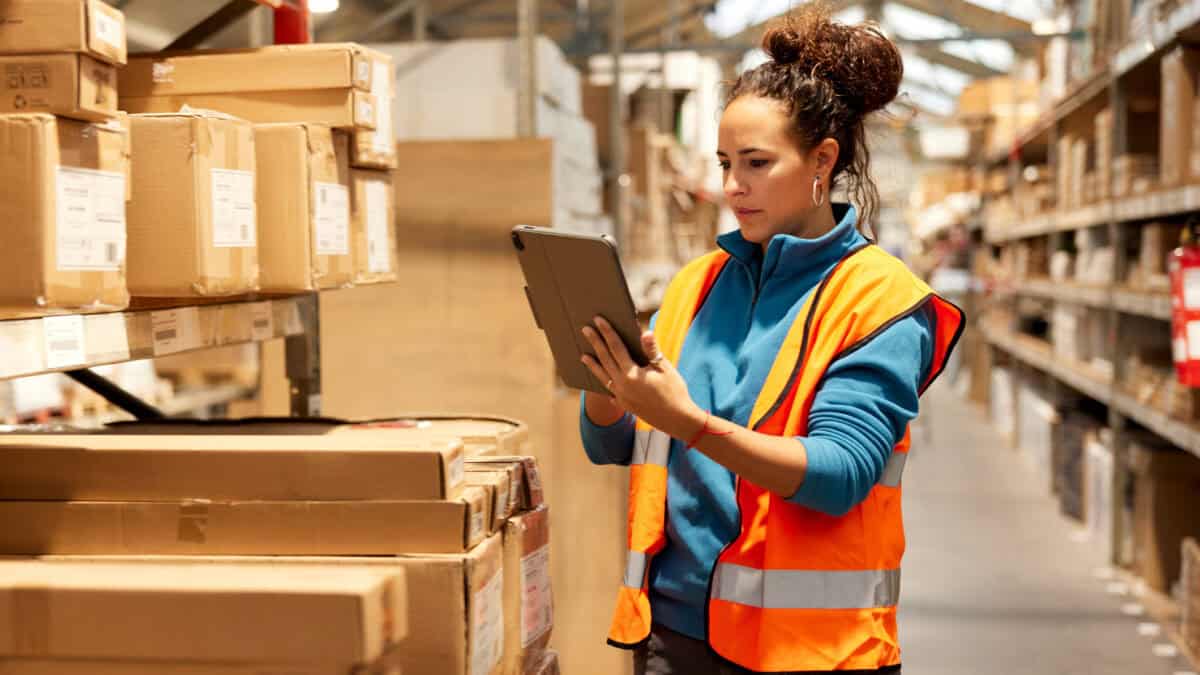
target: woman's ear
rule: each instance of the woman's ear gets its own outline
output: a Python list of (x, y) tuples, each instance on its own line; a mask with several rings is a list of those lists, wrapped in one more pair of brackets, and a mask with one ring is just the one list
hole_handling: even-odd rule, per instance
[(828, 177), (832, 172), (833, 168), (836, 164), (840, 153), (840, 145), (834, 138), (827, 138), (812, 149), (814, 163), (817, 171), (823, 176)]

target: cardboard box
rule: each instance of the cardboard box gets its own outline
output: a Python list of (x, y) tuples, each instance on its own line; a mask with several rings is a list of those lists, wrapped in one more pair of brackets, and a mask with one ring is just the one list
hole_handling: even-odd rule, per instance
[(395, 281), (398, 262), (395, 215), (391, 174), (387, 172), (361, 169), (353, 169), (351, 173), (350, 207), (352, 250), (354, 269), (354, 285), (391, 282)]
[(69, 434), (5, 434), (0, 437), (0, 499), (31, 500), (150, 501), (196, 499), (229, 500), (436, 500), (456, 497), (465, 480), (462, 442), (448, 441), (438, 444), (410, 441), (399, 435), (332, 433), (320, 435), (248, 435), (222, 434), (213, 432), (164, 435), (151, 433)]
[(38, 658), (208, 661), (241, 663), (302, 662), (350, 665), (375, 661), (395, 639), (392, 602), (399, 581), (395, 575), (375, 570), (297, 568), (282, 576), (276, 569), (247, 565), (209, 566), (202, 575), (185, 566), (166, 564), (139, 564), (8, 561), (0, 564), (0, 655)]
[(368, 423), (362, 426), (401, 430), (429, 439), (455, 438), (462, 439), (468, 457), (530, 455), (529, 426), (522, 421), (502, 416), (486, 415), (414, 414), (395, 420)]
[(255, 142), (253, 126), (246, 121), (209, 112), (131, 115), (132, 145), (137, 161), (133, 163), (133, 196), (128, 208), (129, 262), (128, 281), (131, 294), (136, 297), (198, 297), (238, 295), (257, 290), (259, 281), (258, 241), (255, 189)]
[(512, 489), (519, 499), (518, 510), (525, 511), (535, 509), (545, 503), (544, 491), (537, 459), (531, 456), (519, 457), (501, 457), (478, 456), (466, 458), (467, 470), (484, 470), (489, 471), (514, 468), (517, 476)]
[(376, 663), (354, 666), (303, 663), (251, 664), (241, 664), (190, 662), (62, 659), (31, 659), (27, 658), (0, 660), (0, 675), (403, 675), (397, 663), (399, 656), (390, 658), (386, 656)]
[(6, 0), (0, 8), (0, 54), (28, 54), (70, 52), (84, 53), (109, 63), (120, 65), (126, 63), (126, 36), (124, 15), (121, 11), (99, 0)]
[(1197, 95), (1197, 78), (1200, 74), (1200, 49), (1180, 46), (1163, 56), (1161, 63), (1162, 81), (1160, 136), (1161, 185), (1165, 188), (1171, 188), (1192, 182), (1190, 161), (1194, 141), (1192, 137), (1194, 109)]
[(533, 511), (515, 516), (504, 527), (504, 604), (506, 616), (505, 645), (504, 652), (505, 672), (511, 675), (523, 675), (536, 667), (549, 643), (553, 626), (554, 607), (551, 583), (550, 550), (550, 523), (548, 507), (543, 505)]
[(488, 528), (488, 533), (494, 533), (503, 529), (505, 523), (515, 512), (512, 488), (513, 481), (511, 473), (506, 471), (468, 471), (466, 475), (466, 486), (482, 487), (488, 491), (490, 508), (492, 514)]
[(375, 129), (370, 131), (357, 131), (353, 133), (352, 152), (353, 165), (358, 168), (392, 169), (396, 167), (396, 142), (394, 130), (393, 113), (396, 95), (396, 83), (395, 70), (391, 57), (385, 54), (372, 51), (371, 55), (372, 79), (371, 93), (376, 99)]
[(487, 536), (487, 491), (467, 487), (459, 498), (442, 501), (240, 501), (196, 500), (143, 502), (53, 501), (0, 501), (0, 519), (13, 524), (0, 533), (0, 554), (13, 555), (67, 554), (198, 555), (387, 555), (402, 552), (431, 553), (455, 553), (467, 551)]
[(1168, 594), (1179, 577), (1181, 568), (1181, 544), (1184, 538), (1200, 536), (1200, 460), (1185, 452), (1165, 447), (1152, 447), (1141, 444), (1131, 446), (1131, 468), (1135, 476), (1134, 517), (1134, 569), (1149, 587)]
[(370, 93), (374, 71), (372, 53), (357, 44), (313, 44), (309, 45), (285, 45), (239, 50), (176, 52), (132, 57), (120, 80), (122, 109), (137, 113), (178, 111), (182, 105), (223, 111), (259, 123), (282, 122), (324, 124), (338, 128), (375, 129), (378, 103)]
[(260, 242), (260, 285), (263, 291), (283, 293), (342, 287), (353, 282), (353, 262), (351, 251), (349, 176), (341, 177), (332, 132), (326, 126), (301, 124), (261, 124), (254, 127), (257, 166), (257, 193), (269, 197), (261, 199), (258, 207)]
[[(405, 636), (394, 649), (402, 673), (436, 673), (440, 675), (502, 675), (501, 661), (505, 632), (503, 554), (502, 537), (498, 534), (486, 539), (466, 553), (446, 555), (410, 555), (344, 558), (316, 557), (180, 557), (150, 558), (104, 557), (97, 560), (121, 561), (127, 564), (144, 564), (148, 561), (194, 566), (235, 564), (261, 566), (279, 577), (280, 567), (319, 565), (364, 567), (383, 572), (403, 572), (407, 619), (396, 624)], [(292, 671), (270, 672), (261, 675), (293, 675)]]
[(4, 76), (0, 98), (0, 113), (46, 113), (88, 121), (103, 122), (117, 116), (116, 67), (83, 54), (61, 53), (55, 54), (12, 56), (0, 56), (0, 71)]
[(111, 311), (124, 309), (129, 301), (125, 278), (126, 202), (127, 131), (116, 125), (97, 125), (40, 114), (0, 116), (0, 218), (5, 224), (3, 262), (0, 266), (0, 317), (9, 318), (58, 311)]

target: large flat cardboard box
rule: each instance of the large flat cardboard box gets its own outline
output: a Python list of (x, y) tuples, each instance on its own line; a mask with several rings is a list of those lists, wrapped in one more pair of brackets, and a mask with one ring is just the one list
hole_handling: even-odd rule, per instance
[(506, 672), (510, 675), (523, 675), (535, 669), (549, 643), (553, 626), (554, 606), (551, 584), (549, 508), (543, 505), (533, 511), (515, 516), (508, 521), (504, 529), (505, 608), (506, 620), (504, 659)]
[(0, 499), (29, 500), (150, 501), (196, 499), (229, 500), (437, 500), (457, 497), (465, 479), (462, 443), (452, 439), (437, 443), (410, 440), (399, 434), (322, 434), (237, 435), (192, 429), (193, 433), (166, 434), (136, 433), (67, 435), (49, 434), (0, 434)]
[(353, 132), (352, 153), (353, 165), (357, 168), (390, 169), (396, 166), (396, 152), (393, 116), (396, 94), (395, 70), (391, 57), (380, 52), (372, 51), (371, 56), (372, 78), (371, 93), (375, 98), (376, 107), (375, 126), (374, 130), (361, 130)]
[(130, 112), (172, 112), (184, 105), (223, 111), (258, 123), (280, 122), (325, 124), (337, 128), (375, 129), (379, 104), (371, 93), (374, 59), (379, 58), (358, 44), (286, 45), (237, 50), (173, 52), (131, 57), (120, 81), (121, 108)]
[(73, 52), (84, 53), (109, 63), (120, 65), (126, 63), (126, 36), (124, 15), (121, 11), (100, 0), (6, 0), (0, 7), (0, 54), (23, 54)]
[(260, 287), (265, 292), (298, 292), (341, 287), (351, 284), (354, 278), (351, 245), (349, 176), (341, 177), (331, 129), (320, 125), (298, 124), (262, 124), (254, 126), (257, 163), (257, 192), (265, 197), (259, 201), (260, 265)]
[(1131, 467), (1135, 476), (1135, 490), (1133, 519), (1134, 551), (1134, 569), (1149, 587), (1168, 594), (1180, 576), (1182, 541), (1188, 537), (1200, 537), (1200, 460), (1188, 453), (1170, 448), (1134, 445), (1131, 454)]
[(486, 461), (487, 456), (529, 455), (529, 426), (520, 420), (496, 415), (456, 415), (436, 414), (410, 414), (394, 420), (368, 423), (362, 426), (396, 430), (431, 439), (455, 438), (462, 439), (468, 457), (481, 457), (481, 461)]
[(203, 499), (149, 502), (51, 501), (0, 501), (0, 520), (12, 524), (0, 532), (0, 555), (78, 554), (181, 555), (391, 555), (399, 553), (457, 553), (469, 550), (487, 535), (487, 491), (479, 488), (466, 488), (457, 499), (438, 501), (226, 501)]
[(1197, 80), (1200, 76), (1200, 48), (1181, 46), (1164, 55), (1161, 63), (1162, 91), (1160, 106), (1160, 175), (1162, 188), (1171, 188), (1190, 183), (1194, 177), (1191, 172), (1191, 153), (1194, 141), (1192, 137), (1194, 108), (1197, 95)]
[[(25, 658), (0, 660), (0, 675), (404, 675), (397, 663), (399, 656), (386, 657), (372, 664), (338, 665), (299, 663), (251, 664), (238, 664), (202, 662), (62, 659), (35, 659)], [(398, 648), (394, 648), (391, 652), (398, 652)]]
[(354, 266), (354, 285), (395, 282), (398, 261), (392, 179), (389, 172), (354, 168), (351, 172), (350, 208), (351, 212), (352, 251)]
[(202, 575), (183, 565), (9, 561), (0, 563), (0, 655), (30, 658), (165, 660), (264, 663), (306, 662), (348, 666), (377, 660), (396, 639), (393, 603), (402, 580), (384, 570), (301, 567), (280, 575), (278, 570), (252, 565), (211, 565)]
[(0, 113), (46, 113), (88, 121), (102, 122), (117, 116), (117, 76), (116, 67), (80, 53), (60, 53), (55, 54), (0, 56), (0, 70), (4, 75), (2, 94), (0, 94)]
[(59, 311), (110, 311), (124, 309), (130, 301), (125, 282), (127, 130), (115, 124), (97, 125), (41, 114), (0, 116), (0, 218), (5, 224), (4, 245), (0, 251), (0, 318), (10, 318)]
[(257, 202), (255, 196), (255, 142), (253, 125), (243, 120), (209, 112), (130, 115), (133, 154), (132, 199), (128, 208), (128, 283), (132, 296), (182, 298), (238, 295), (257, 290), (259, 282)]
[[(182, 556), (148, 557), (102, 556), (93, 560), (128, 564), (159, 564), (188, 565), (195, 571), (207, 565), (257, 565), (285, 578), (288, 568), (295, 566), (364, 567), (383, 572), (403, 574), (407, 617), (396, 621), (397, 633), (406, 636), (397, 644), (396, 661), (403, 673), (435, 673), (439, 675), (501, 675), (505, 629), (503, 556), (502, 535), (496, 533), (465, 553), (445, 555), (406, 555), (375, 557), (198, 557)], [(78, 556), (47, 556), (46, 561), (79, 560)], [(291, 671), (270, 671), (261, 675), (292, 675)], [(180, 675), (201, 675), (185, 672)], [(305, 670), (297, 675), (309, 675)]]

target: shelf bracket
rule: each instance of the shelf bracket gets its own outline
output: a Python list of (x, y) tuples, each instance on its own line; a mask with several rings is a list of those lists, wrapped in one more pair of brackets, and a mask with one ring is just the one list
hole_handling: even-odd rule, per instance
[(158, 420), (166, 417), (160, 410), (144, 401), (105, 377), (100, 375), (88, 368), (64, 371), (64, 374), (83, 386), (95, 392), (109, 402), (128, 413), (138, 420)]
[(301, 334), (287, 337), (285, 343), (286, 374), (289, 381), (290, 397), (291, 403), (290, 408), (292, 417), (316, 417), (321, 415), (321, 378), (320, 353), (319, 295), (315, 293), (297, 300), (297, 304), (304, 329)]

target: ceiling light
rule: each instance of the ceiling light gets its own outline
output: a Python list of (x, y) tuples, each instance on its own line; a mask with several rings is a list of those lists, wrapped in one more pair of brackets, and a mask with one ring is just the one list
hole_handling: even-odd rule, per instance
[(334, 12), (339, 8), (339, 0), (308, 0), (308, 8), (311, 14), (322, 14)]

